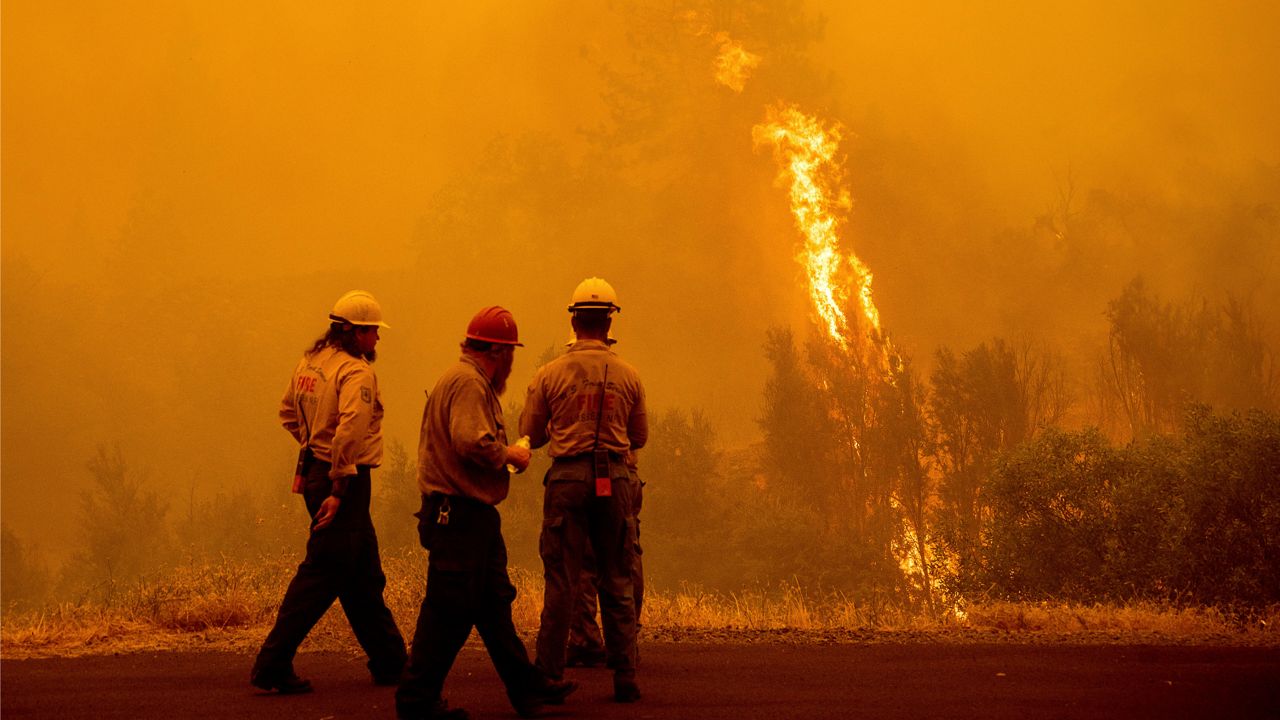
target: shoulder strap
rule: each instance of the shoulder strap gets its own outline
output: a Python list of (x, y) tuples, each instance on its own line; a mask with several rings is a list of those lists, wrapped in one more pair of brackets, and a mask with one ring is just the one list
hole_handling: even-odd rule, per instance
[(597, 414), (597, 421), (596, 425), (592, 451), (595, 452), (598, 447), (598, 442), (605, 401), (605, 395), (607, 391), (607, 379), (609, 366), (608, 368), (607, 362), (604, 369), (604, 374), (601, 386), (600, 402)]

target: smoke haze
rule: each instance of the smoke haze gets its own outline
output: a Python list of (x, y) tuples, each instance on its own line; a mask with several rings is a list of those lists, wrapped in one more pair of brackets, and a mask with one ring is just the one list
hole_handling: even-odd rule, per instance
[[(581, 278), (602, 275), (619, 291), (618, 350), (642, 372), (654, 408), (702, 408), (728, 448), (756, 440), (769, 327), (806, 327), (811, 313), (796, 256), (800, 244), (770, 153), (753, 148), (751, 130), (777, 101), (790, 102), (846, 130), (841, 149), (853, 204), (841, 238), (871, 268), (883, 326), (925, 368), (938, 345), (965, 348), (996, 335), (1034, 338), (1060, 348), (1082, 385), (1106, 339), (1105, 304), (1137, 275), (1165, 298), (1248, 299), (1273, 339), (1280, 310), (1280, 91), (1280, 10), (1272, 3), (1129, 3), (856, 5), (842, 2), (697, 3), (483, 2), (347, 8), (307, 2), (125, 3), (12, 0), (3, 7), (3, 523), (59, 559), (75, 544), (75, 514), (96, 448), (115, 445), (180, 516), (193, 499), (287, 482), (294, 450), (274, 415), (296, 357), (323, 330), (331, 303), (348, 288), (368, 289), (382, 302), (388, 322), (377, 364), (390, 438), (414, 445), (424, 391), (455, 356), (467, 319), (484, 304), (511, 308), (523, 339), (506, 400), (518, 403), (538, 356), (568, 338), (566, 299)], [(726, 33), (761, 60), (737, 92), (715, 82), (716, 33)]]

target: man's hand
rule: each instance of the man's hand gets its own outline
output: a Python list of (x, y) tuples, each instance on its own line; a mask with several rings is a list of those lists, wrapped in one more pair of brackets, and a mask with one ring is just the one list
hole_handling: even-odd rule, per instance
[(516, 445), (510, 445), (506, 447), (506, 464), (510, 465), (516, 468), (517, 472), (523, 472), (529, 465), (532, 453), (530, 449)]
[(341, 501), (339, 497), (329, 496), (322, 503), (320, 509), (315, 517), (316, 523), (311, 531), (313, 532), (321, 530), (328, 526), (336, 516)]

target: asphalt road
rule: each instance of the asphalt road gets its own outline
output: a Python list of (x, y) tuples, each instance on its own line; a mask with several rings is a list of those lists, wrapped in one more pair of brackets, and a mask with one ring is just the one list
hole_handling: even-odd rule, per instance
[[(606, 670), (571, 669), (569, 676), (583, 685), (563, 706), (544, 713), (544, 717), (726, 720), (742, 718), (877, 718), (1280, 718), (1280, 649), (1251, 647), (965, 644), (862, 644), (828, 645), (668, 643), (645, 642), (639, 677), (644, 697), (632, 706), (611, 702), (611, 678)], [(296, 664), (298, 673), (314, 681), (315, 692), (301, 697), (260, 694), (246, 682), (251, 658), (240, 654), (175, 652), (61, 659), (7, 660), (0, 662), (0, 711), (4, 718), (314, 718), (394, 718), (393, 689), (372, 686), (361, 658), (342, 653), (302, 653)], [(515, 718), (484, 650), (468, 646), (461, 654), (446, 688), (446, 698), (480, 718)]]

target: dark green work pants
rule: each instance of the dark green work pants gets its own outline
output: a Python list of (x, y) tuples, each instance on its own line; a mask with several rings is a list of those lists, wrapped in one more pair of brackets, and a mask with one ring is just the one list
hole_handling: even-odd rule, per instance
[(596, 497), (594, 471), (590, 456), (556, 460), (547, 473), (544, 494), (544, 518), (539, 550), (544, 564), (544, 603), (537, 643), (537, 664), (550, 678), (562, 678), (571, 621), (580, 593), (584, 557), (589, 546), (595, 555), (601, 619), (608, 664), (621, 676), (634, 675), (637, 630), (635, 598), (632, 576), (636, 552), (636, 517), (633, 509), (637, 486), (621, 462), (611, 463), (612, 496)]
[[(588, 658), (594, 656), (603, 656), (605, 652), (603, 638), (596, 619), (598, 608), (598, 583), (594, 553), (588, 546), (581, 574), (578, 599), (573, 610), (568, 645), (568, 657)], [(636, 541), (631, 572), (637, 627), (641, 627), (644, 589), (643, 568), (643, 551), (639, 541), (640, 517), (644, 482), (640, 481), (636, 472), (631, 470), (635, 492), (633, 506), (636, 528)]]

